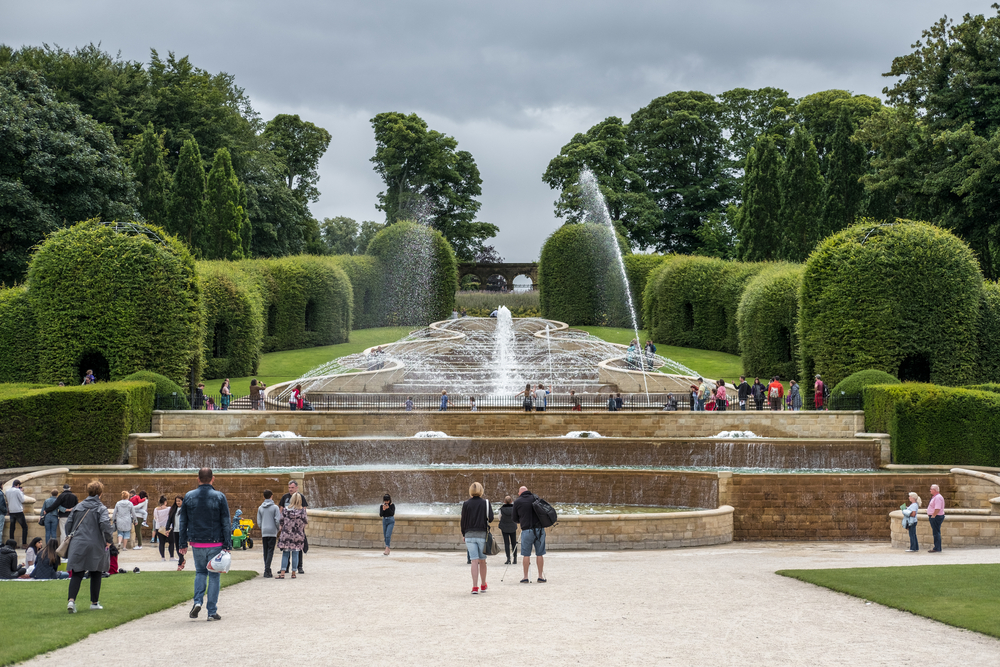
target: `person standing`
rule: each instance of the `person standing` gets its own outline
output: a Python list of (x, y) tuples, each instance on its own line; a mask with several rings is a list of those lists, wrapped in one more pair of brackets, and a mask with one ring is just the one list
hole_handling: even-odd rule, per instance
[(505, 564), (511, 564), (511, 558), (513, 554), (513, 564), (516, 564), (517, 550), (517, 545), (516, 536), (517, 526), (512, 517), (513, 503), (512, 499), (509, 495), (504, 497), (504, 503), (500, 508), (500, 515), (499, 528), (503, 536), (506, 559)]
[(763, 405), (766, 392), (764, 386), (760, 381), (759, 377), (755, 377), (755, 381), (751, 388), (751, 392), (754, 402), (756, 411), (760, 411), (763, 409)]
[(209, 621), (221, 620), (221, 616), (216, 612), (220, 586), (219, 573), (208, 571), (207, 564), (222, 551), (231, 551), (230, 515), (226, 495), (214, 489), (214, 474), (210, 468), (204, 467), (198, 473), (199, 486), (186, 494), (179, 511), (179, 554), (185, 554), (190, 545), (193, 550), (193, 557), (196, 573), (195, 577), (193, 606), (189, 614), (189, 618), (197, 618), (201, 610), (207, 587), (207, 612)]
[(390, 494), (386, 493), (383, 497), (383, 502), (380, 508), (379, 513), (382, 520), (385, 547), (383, 555), (387, 556), (390, 554), (391, 538), (395, 521), (394, 517), (395, 507), (392, 502)]
[(44, 543), (48, 544), (49, 540), (57, 539), (58, 533), (58, 511), (57, 507), (58, 501), (58, 490), (53, 489), (49, 498), (43, 503), (41, 515), (45, 531)]
[[(290, 480), (288, 484), (288, 493), (284, 494), (279, 502), (279, 506), (282, 512), (289, 506), (293, 494), (299, 493), (298, 483), (294, 480)], [(304, 536), (302, 551), (298, 557), (298, 565), (297, 570), (298, 574), (304, 574), (303, 563), (304, 554), (308, 549), (308, 537)], [(302, 509), (306, 509), (309, 505), (305, 496), (301, 494)]]
[(696, 411), (704, 411), (706, 402), (708, 401), (710, 394), (710, 390), (704, 378), (698, 377), (699, 384), (697, 390)]
[(715, 409), (718, 411), (725, 411), (728, 405), (726, 388), (724, 379), (720, 379), (718, 382), (715, 397)]
[(779, 381), (777, 376), (774, 376), (767, 390), (771, 410), (776, 411), (780, 410), (784, 396), (784, 389)]
[(945, 501), (939, 490), (939, 486), (935, 484), (930, 487), (932, 497), (928, 505), (927, 512), (932, 531), (934, 547), (928, 552), (938, 553), (942, 551), (941, 526), (945, 518)]
[(296, 578), (296, 572), (300, 555), (303, 549), (305, 540), (305, 528), (308, 523), (307, 513), (303, 505), (302, 495), (296, 492), (291, 494), (289, 503), (282, 513), (280, 528), (281, 529), (277, 544), (282, 553), (281, 569), (278, 574), (278, 579), (284, 579), (284, 574), (290, 571), (292, 580)]
[(569, 396), (571, 407), (571, 411), (582, 411), (582, 403), (580, 397), (577, 396), (575, 390), (571, 390)]
[(260, 410), (260, 396), (261, 388), (256, 378), (251, 380), (249, 391), (250, 393), (251, 410)]
[(281, 517), (281, 511), (272, 499), (273, 494), (271, 490), (267, 489), (263, 492), (264, 501), (259, 507), (257, 513), (257, 524), (261, 530), (264, 567), (263, 578), (273, 578), (271, 566), (276, 544)]
[(530, 383), (528, 383), (523, 393), (522, 406), (525, 412), (531, 412), (533, 404), (533, 394), (532, 389)]
[(76, 600), (85, 574), (89, 572), (90, 588), (91, 610), (99, 610), (104, 608), (100, 605), (100, 593), (103, 575), (110, 567), (109, 548), (113, 540), (113, 531), (107, 508), (99, 501), (104, 489), (102, 482), (93, 479), (87, 486), (88, 497), (73, 508), (66, 522), (66, 532), (74, 537), (70, 542), (67, 557), (67, 570), (72, 572), (69, 587), (67, 609), (69, 613), (76, 613)]
[(20, 524), (22, 531), (22, 539), (21, 544), (24, 549), (27, 542), (27, 525), (24, 514), (24, 505), (25, 497), (20, 480), (15, 479), (5, 494), (11, 524), (9, 532), (9, 539), (14, 539), (17, 525)]
[(751, 396), (751, 387), (746, 381), (745, 376), (740, 376), (740, 383), (737, 388), (737, 396), (740, 410), (744, 412), (747, 408), (747, 404)]
[(147, 524), (148, 512), (148, 494), (143, 490), (129, 499), (135, 509), (135, 543), (134, 550), (138, 550), (142, 549), (142, 527)]
[(535, 393), (535, 406), (536, 412), (541, 412), (546, 410), (547, 406), (547, 399), (550, 391), (545, 388), (544, 384), (538, 383)]
[(446, 390), (442, 390), (441, 394), (440, 405), (439, 411), (446, 411), (450, 400), (447, 394)]
[(118, 537), (118, 547), (120, 551), (126, 550), (128, 542), (131, 538), (131, 534), (135, 523), (135, 509), (130, 500), (128, 491), (121, 491), (121, 498), (115, 505), (111, 519)]
[(157, 539), (157, 543), (162, 562), (167, 560), (165, 550), (169, 545), (170, 558), (173, 559), (174, 553), (173, 541), (170, 537), (167, 528), (171, 508), (167, 506), (167, 496), (161, 495), (159, 500), (158, 507), (153, 511), (154, 529), (154, 535)]
[(793, 411), (798, 411), (802, 409), (803, 402), (798, 383), (794, 380), (790, 380), (789, 398), (790, 406)]
[(533, 504), (535, 497), (524, 485), (519, 488), (519, 497), (513, 502), (512, 515), (513, 522), (521, 524), (521, 547), (523, 578), (519, 583), (531, 583), (528, 577), (530, 565), (532, 548), (536, 553), (537, 583), (546, 583), (543, 573), (545, 549), (545, 530), (540, 524), (534, 512)]
[(71, 492), (71, 486), (64, 483), (62, 492), (59, 496), (57, 505), (58, 511), (59, 537), (60, 543), (66, 536), (65, 525), (68, 517), (73, 508), (77, 505), (79, 501), (76, 495)]
[(180, 496), (175, 496), (174, 502), (170, 509), (166, 526), (170, 548), (171, 561), (175, 550), (178, 554), (177, 558), (178, 562), (177, 571), (182, 571), (186, 564), (184, 556), (180, 551), (179, 532), (179, 515), (184, 499)]
[(460, 527), (467, 549), (467, 553), (471, 566), (471, 573), (473, 585), (472, 594), (487, 591), (487, 568), (485, 548), (487, 533), (490, 524), (495, 517), (490, 503), (482, 497), (485, 487), (479, 482), (473, 482), (469, 488), (470, 498), (463, 503), (461, 515)]
[(901, 508), (904, 518), (904, 523), (909, 534), (910, 546), (907, 552), (918, 552), (919, 548), (916, 531), (917, 532), (918, 512), (921, 500), (915, 492), (910, 492), (908, 495), (909, 505), (902, 505)]
[(825, 408), (825, 384), (822, 380), (820, 375), (815, 375), (814, 392), (814, 401), (815, 409), (820, 410)]
[(231, 400), (231, 395), (230, 382), (229, 378), (226, 378), (220, 389), (221, 401), (221, 410), (228, 410)]

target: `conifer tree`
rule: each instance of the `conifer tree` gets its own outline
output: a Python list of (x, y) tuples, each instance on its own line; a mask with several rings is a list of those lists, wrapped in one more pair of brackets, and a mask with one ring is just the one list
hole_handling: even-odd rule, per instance
[(840, 113), (832, 140), (824, 194), (824, 230), (826, 235), (833, 233), (853, 224), (861, 206), (865, 188), (860, 181), (865, 169), (865, 150), (862, 145), (851, 141), (855, 128), (849, 112), (845, 107)]
[(178, 165), (174, 175), (167, 229), (185, 241), (191, 250), (196, 252), (201, 249), (204, 220), (204, 205), (206, 178), (199, 148), (196, 139), (189, 139), (184, 142), (180, 151)]
[(797, 124), (785, 158), (781, 174), (781, 185), (782, 205), (780, 218), (783, 238), (782, 258), (801, 263), (824, 236), (822, 214), (823, 180), (817, 150), (810, 134), (803, 126)]
[(778, 222), (781, 208), (780, 185), (781, 160), (773, 136), (760, 136), (748, 155), (744, 177), (743, 202), (737, 220), (738, 258), (745, 261), (773, 260), (778, 258), (781, 246), (780, 228)]
[(240, 259), (244, 257), (242, 238), (245, 214), (240, 202), (240, 185), (233, 171), (230, 153), (226, 148), (219, 148), (215, 154), (212, 167), (208, 175), (205, 203), (205, 233), (202, 243), (202, 256), (208, 259)]
[(152, 123), (148, 123), (134, 148), (130, 163), (137, 185), (137, 193), (139, 201), (139, 212), (146, 221), (159, 226), (167, 227), (169, 198), (170, 194), (170, 175), (165, 166), (164, 155), (163, 138), (155, 133)]

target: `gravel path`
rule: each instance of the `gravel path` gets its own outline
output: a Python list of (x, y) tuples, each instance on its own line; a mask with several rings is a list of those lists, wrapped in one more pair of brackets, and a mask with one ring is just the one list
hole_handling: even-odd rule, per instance
[[(1000, 562), (1000, 549), (953, 549), (940, 555), (903, 553), (883, 543), (743, 543), (712, 547), (638, 552), (552, 552), (546, 560), (547, 584), (520, 585), (520, 563), (504, 575), (503, 556), (490, 558), (489, 593), (473, 596), (464, 553), (394, 551), (387, 559), (379, 553), (314, 547), (306, 557), (306, 573), (294, 581), (257, 578), (221, 592), (219, 610), (222, 623), (188, 620), (189, 604), (152, 615), (25, 663), (30, 665), (109, 664), (122, 659), (121, 637), (132, 636), (129, 661), (139, 665), (164, 666), (222, 663), (246, 665), (439, 665), (464, 663), (500, 665), (896, 665), (904, 663), (969, 666), (998, 663), (999, 641), (773, 574), (778, 569), (877, 566), (907, 564)], [(169, 569), (149, 547), (122, 558), (122, 568)], [(259, 548), (236, 554), (234, 568), (262, 570)]]

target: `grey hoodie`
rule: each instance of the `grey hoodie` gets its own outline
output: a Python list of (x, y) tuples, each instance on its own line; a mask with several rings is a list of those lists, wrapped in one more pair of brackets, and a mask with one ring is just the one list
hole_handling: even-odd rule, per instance
[(278, 533), (278, 528), (281, 517), (279, 507), (270, 499), (265, 499), (259, 508), (257, 514), (257, 524), (261, 531), (262, 537), (277, 537)]

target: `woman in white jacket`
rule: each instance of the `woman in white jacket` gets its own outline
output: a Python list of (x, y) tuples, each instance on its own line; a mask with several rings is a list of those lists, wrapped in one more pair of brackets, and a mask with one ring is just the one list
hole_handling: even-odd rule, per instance
[(131, 538), (131, 534), (135, 520), (135, 509), (130, 500), (128, 491), (121, 491), (121, 499), (116, 503), (111, 520), (111, 523), (116, 533), (118, 540), (118, 547), (120, 551), (125, 550), (128, 542)]
[(916, 532), (917, 528), (918, 512), (921, 502), (920, 497), (914, 492), (909, 492), (908, 497), (910, 504), (901, 508), (904, 517), (903, 522), (909, 533), (910, 547), (906, 552), (917, 552), (919, 549)]

